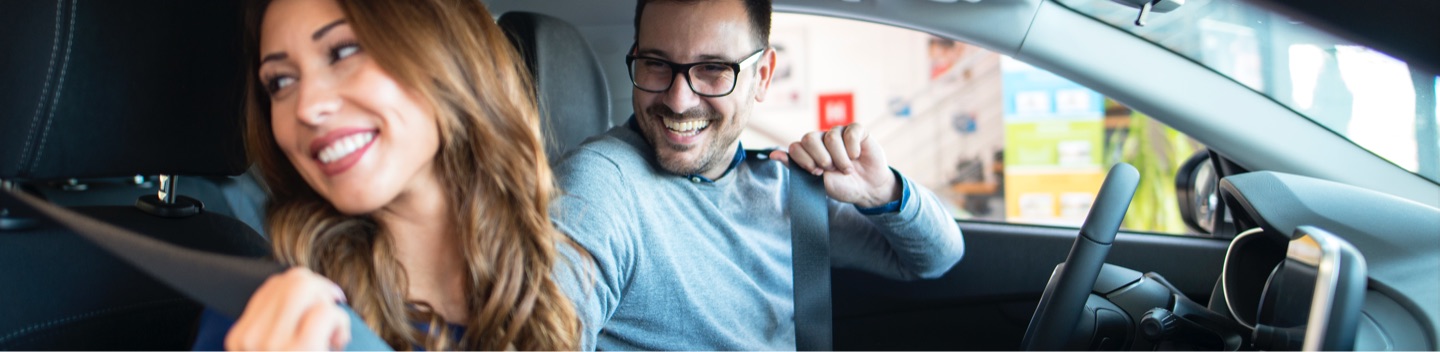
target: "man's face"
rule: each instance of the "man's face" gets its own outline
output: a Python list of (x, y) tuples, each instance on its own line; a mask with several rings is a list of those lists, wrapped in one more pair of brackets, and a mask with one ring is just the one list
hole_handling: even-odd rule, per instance
[[(653, 146), (661, 167), (670, 172), (683, 175), (698, 174), (714, 179), (723, 174), (733, 157), (740, 133), (746, 126), (754, 103), (763, 100), (764, 91), (768, 85), (774, 56), (767, 50), (759, 59), (742, 66), (736, 78), (735, 89), (728, 95), (717, 97), (703, 97), (695, 94), (681, 72), (673, 75), (670, 89), (656, 93), (633, 89), (633, 101), (636, 119), (642, 133)], [(753, 34), (745, 9), (740, 1), (724, 0), (693, 3), (657, 2), (647, 5), (641, 18), (635, 55), (684, 64), (699, 62), (739, 62), (762, 47)]]

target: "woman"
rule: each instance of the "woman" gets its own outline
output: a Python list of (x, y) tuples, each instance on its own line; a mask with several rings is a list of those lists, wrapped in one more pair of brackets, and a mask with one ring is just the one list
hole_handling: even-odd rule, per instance
[[(251, 299), (245, 312), (223, 338), (226, 349), (262, 350), (339, 348), (348, 340), (347, 319), (334, 303), (345, 300), (379, 336), (396, 349), (566, 350), (579, 348), (580, 327), (574, 308), (550, 274), (566, 270), (565, 254), (583, 253), (551, 225), (547, 212), (553, 186), (538, 128), (538, 114), (529, 79), (517, 55), (479, 0), (365, 1), (361, 0), (277, 0), (255, 6), (263, 16), (252, 16), (247, 47), (254, 52), (247, 103), (247, 146), (272, 196), (267, 211), (267, 225), (277, 259), (297, 268), (269, 279)], [(212, 350), (225, 327), (208, 311), (195, 347)]]

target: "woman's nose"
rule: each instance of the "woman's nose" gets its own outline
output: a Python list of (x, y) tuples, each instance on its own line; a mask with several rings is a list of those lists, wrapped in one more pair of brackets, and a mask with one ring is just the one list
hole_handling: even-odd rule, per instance
[(342, 102), (333, 85), (322, 79), (310, 79), (297, 82), (299, 90), (298, 102), (296, 114), (300, 121), (306, 124), (313, 125), (320, 125), (330, 116), (338, 112), (342, 106)]

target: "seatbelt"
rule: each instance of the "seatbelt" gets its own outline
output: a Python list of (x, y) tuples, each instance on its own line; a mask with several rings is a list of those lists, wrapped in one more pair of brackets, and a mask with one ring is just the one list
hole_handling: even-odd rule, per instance
[[(272, 275), (287, 269), (280, 264), (272, 261), (229, 256), (194, 250), (159, 241), (85, 216), (16, 191), (0, 191), (0, 200), (30, 210), (71, 230), (126, 262), (191, 298), (230, 318), (238, 318), (243, 311), (251, 295)], [(350, 317), (351, 339), (345, 350), (392, 350), (348, 306), (340, 305)]]
[(822, 178), (813, 175), (797, 166), (791, 165), (787, 176), (789, 189), (786, 204), (790, 216), (792, 240), (792, 261), (794, 281), (795, 338), (797, 350), (833, 351), (833, 323), (832, 316), (828, 211), (828, 203)]

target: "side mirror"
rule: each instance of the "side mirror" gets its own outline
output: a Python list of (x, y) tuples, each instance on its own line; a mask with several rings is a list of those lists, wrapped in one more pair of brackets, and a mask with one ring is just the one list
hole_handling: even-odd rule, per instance
[(1194, 154), (1181, 165), (1177, 173), (1175, 182), (1176, 192), (1181, 218), (1188, 227), (1197, 232), (1207, 234), (1214, 234), (1215, 226), (1221, 205), (1218, 193), (1218, 184), (1219, 178), (1215, 170), (1208, 150), (1201, 150)]

